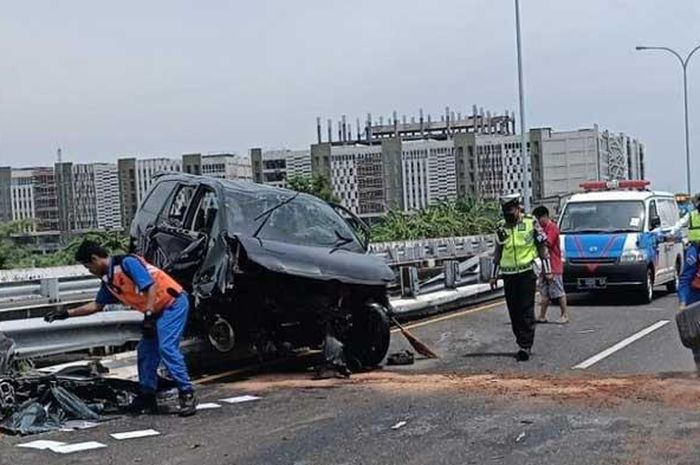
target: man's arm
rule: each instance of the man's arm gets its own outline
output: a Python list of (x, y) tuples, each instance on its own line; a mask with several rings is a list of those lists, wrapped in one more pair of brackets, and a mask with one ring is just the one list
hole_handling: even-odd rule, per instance
[(549, 251), (548, 238), (545, 232), (541, 227), (538, 222), (535, 222), (533, 232), (539, 258), (541, 259), (544, 273), (547, 279), (552, 279), (552, 272)]
[(684, 228), (688, 226), (690, 218), (690, 213), (686, 213), (674, 226), (672, 226), (670, 230), (666, 235), (669, 236), (675, 236)]
[(103, 305), (93, 301), (78, 307), (67, 310), (69, 317), (73, 317), (86, 316), (102, 311), (104, 307)]

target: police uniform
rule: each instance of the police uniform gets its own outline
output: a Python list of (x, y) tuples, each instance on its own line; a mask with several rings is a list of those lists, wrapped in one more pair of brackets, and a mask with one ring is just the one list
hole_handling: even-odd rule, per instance
[(700, 244), (700, 213), (696, 210), (689, 213), (688, 226), (688, 241), (696, 244)]
[[(546, 238), (535, 218), (529, 215), (521, 214), (514, 224), (501, 220), (497, 228), (497, 241), (492, 272), (492, 280), (496, 280), (499, 276), (503, 279), (505, 296), (513, 332), (520, 350), (518, 354), (518, 360), (527, 360), (534, 341), (535, 329), (535, 315), (534, 311), (536, 286), (536, 275), (533, 268), (535, 259), (539, 256), (542, 260), (545, 273), (552, 273), (546, 246)], [(519, 196), (509, 196), (501, 200), (504, 213), (512, 206), (519, 203)]]

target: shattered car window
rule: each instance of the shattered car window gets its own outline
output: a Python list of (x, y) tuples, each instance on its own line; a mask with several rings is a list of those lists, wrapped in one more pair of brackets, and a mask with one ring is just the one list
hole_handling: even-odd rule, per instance
[[(337, 247), (360, 253), (365, 252), (350, 226), (326, 203), (310, 195), (299, 195), (296, 199), (274, 210), (257, 237), (263, 240), (274, 240), (299, 245), (322, 247)], [(289, 199), (289, 196), (295, 194), (276, 191), (259, 192), (254, 195), (244, 192), (232, 190), (225, 190), (226, 204), (231, 232), (252, 235), (265, 218), (259, 216), (267, 210)]]

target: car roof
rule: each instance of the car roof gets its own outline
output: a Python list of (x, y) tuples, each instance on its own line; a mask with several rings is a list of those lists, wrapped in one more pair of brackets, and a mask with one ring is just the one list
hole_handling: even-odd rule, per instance
[(252, 194), (263, 192), (276, 192), (282, 194), (294, 194), (297, 192), (288, 189), (262, 184), (256, 183), (249, 181), (221, 179), (207, 176), (203, 176), (176, 172), (165, 172), (163, 173), (157, 173), (153, 178), (160, 180), (189, 181), (201, 183), (208, 185), (212, 187), (219, 186), (225, 190), (243, 193)]
[(568, 202), (615, 201), (643, 201), (653, 197), (667, 197), (673, 199), (675, 199), (673, 194), (667, 192), (657, 191), (644, 191), (622, 190), (612, 190), (608, 191), (603, 191), (579, 193), (571, 196)]

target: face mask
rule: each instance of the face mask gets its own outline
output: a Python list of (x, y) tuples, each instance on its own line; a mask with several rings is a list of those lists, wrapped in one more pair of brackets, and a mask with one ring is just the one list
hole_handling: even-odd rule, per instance
[(516, 223), (517, 219), (517, 214), (512, 212), (504, 212), (504, 218), (507, 223), (512, 224)]

